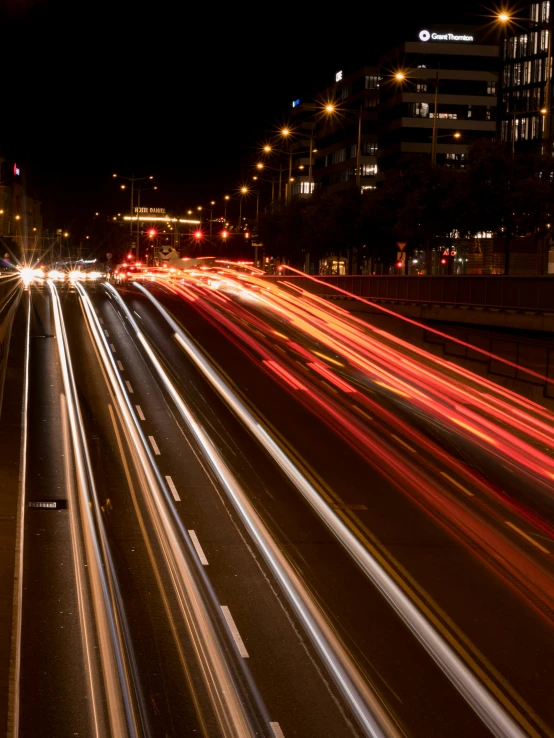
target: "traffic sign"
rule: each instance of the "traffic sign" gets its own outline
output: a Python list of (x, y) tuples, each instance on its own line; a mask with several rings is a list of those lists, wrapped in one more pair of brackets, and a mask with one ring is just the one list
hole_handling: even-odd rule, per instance
[(401, 251), (400, 251), (398, 252), (397, 253), (397, 260), (400, 261), (406, 261), (406, 253)]
[(407, 244), (407, 242), (397, 242), (396, 244), (399, 250), (402, 251), (404, 250)]
[(112, 259), (112, 253), (108, 253), (107, 252), (106, 257), (108, 260)]

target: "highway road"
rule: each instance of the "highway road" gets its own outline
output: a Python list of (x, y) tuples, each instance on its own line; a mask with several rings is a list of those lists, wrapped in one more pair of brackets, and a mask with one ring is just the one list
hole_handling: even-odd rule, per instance
[[(21, 659), (20, 735), (57, 735), (71, 728), (80, 735), (210, 736), (554, 736), (554, 637), (553, 416), (548, 411), (350, 316), (341, 309), (285, 285), (268, 287), (257, 273), (223, 266), (174, 279), (159, 277), (120, 284), (31, 285), (29, 402)], [(28, 507), (39, 500), (57, 505)]]

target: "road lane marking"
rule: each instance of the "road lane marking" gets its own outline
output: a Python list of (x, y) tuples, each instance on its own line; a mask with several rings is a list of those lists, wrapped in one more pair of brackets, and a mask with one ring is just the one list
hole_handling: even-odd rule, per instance
[(355, 405), (352, 405), (353, 409), (367, 419), (371, 421), (373, 420), (372, 416), (368, 415), (364, 410)]
[(240, 655), (244, 658), (248, 658), (249, 656), (243, 641), (237, 628), (233, 618), (228, 607), (226, 606), (221, 606), (221, 609), (239, 652)]
[(100, 323), (101, 323), (103, 326), (104, 322), (102, 318), (99, 318)]
[(181, 501), (181, 499), (176, 488), (171, 476), (165, 476), (166, 481), (172, 493), (175, 500), (177, 501)]
[(406, 448), (413, 453), (416, 453), (416, 450), (410, 446), (400, 438), (394, 434), (391, 434), (392, 438), (393, 438), (402, 445)]
[(126, 380), (125, 383), (130, 394), (134, 393), (133, 389), (129, 380)]
[(284, 734), (278, 722), (270, 722), (270, 726), (273, 732), (274, 736), (274, 738), (285, 738)]
[(536, 547), (543, 552), (548, 554), (551, 552), (542, 546), (531, 537), (519, 528), (509, 521), (505, 521), (506, 525), (507, 525)]
[(136, 405), (136, 409), (139, 416), (140, 420), (144, 421), (145, 419), (145, 417), (141, 408), (140, 405)]
[(161, 453), (157, 444), (153, 436), (148, 436), (149, 440), (156, 455), (161, 455)]
[(110, 343), (110, 348), (113, 353), (117, 352), (116, 351), (115, 347), (114, 347), (113, 343)]
[(122, 371), (124, 370), (124, 368), (120, 360), (117, 360), (117, 364), (118, 368)]
[(196, 532), (193, 529), (188, 531), (196, 551), (202, 564), (207, 567), (208, 561), (204, 553), (197, 536)]
[(443, 476), (447, 479), (455, 486), (461, 490), (467, 495), (469, 496), (473, 496), (475, 495), (458, 482), (443, 471), (441, 473), (442, 477)]
[(109, 337), (109, 333), (107, 329), (104, 329), (104, 332), (107, 337)]

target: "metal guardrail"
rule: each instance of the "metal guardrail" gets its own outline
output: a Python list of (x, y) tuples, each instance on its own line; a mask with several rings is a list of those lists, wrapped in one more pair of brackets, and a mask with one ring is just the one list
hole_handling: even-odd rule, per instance
[(304, 276), (268, 275), (267, 280), (287, 281), (307, 291), (324, 296), (337, 296), (341, 295), (331, 286), (338, 287), (359, 296), (370, 300), (443, 305), (540, 312), (554, 312), (554, 278), (549, 276), (531, 277), (503, 276), (328, 276), (318, 277), (316, 282)]

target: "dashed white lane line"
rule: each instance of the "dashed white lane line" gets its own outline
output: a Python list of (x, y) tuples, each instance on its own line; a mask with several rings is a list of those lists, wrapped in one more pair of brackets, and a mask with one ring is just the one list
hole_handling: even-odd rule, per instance
[(149, 440), (156, 455), (160, 455), (161, 453), (157, 444), (153, 436), (148, 436)]
[(444, 472), (441, 472), (442, 477), (443, 476), (447, 479), (455, 486), (461, 490), (467, 495), (470, 496), (474, 496), (472, 492), (471, 492), (454, 479)]
[(509, 521), (505, 521), (506, 525), (507, 525), (528, 541), (535, 546), (544, 553), (550, 554), (550, 551), (542, 546), (531, 537), (519, 528)]
[(140, 405), (136, 405), (136, 409), (139, 416), (140, 420), (144, 421), (145, 419), (145, 417), (141, 408)]
[(181, 499), (176, 488), (171, 476), (165, 476), (166, 481), (171, 491), (173, 496), (176, 501), (181, 501)]
[[(99, 318), (101, 324), (102, 324), (103, 326), (104, 322), (102, 318)], [(95, 311), (98, 312), (98, 311), (99, 310)]]
[(285, 738), (284, 734), (278, 722), (270, 722), (270, 726), (273, 732), (274, 737), (277, 738)]
[(129, 381), (127, 380), (126, 379), (125, 383), (130, 394), (134, 393), (133, 389)]
[(188, 531), (196, 551), (203, 566), (208, 566), (208, 561), (205, 555), (198, 539), (197, 535), (193, 529)]
[(115, 353), (116, 351), (116, 350), (113, 344), (111, 342), (110, 345), (111, 351)]
[(121, 362), (122, 361), (117, 360), (117, 364), (118, 368), (122, 371), (124, 370), (124, 368)]
[(109, 337), (109, 333), (107, 329), (104, 329), (104, 332), (107, 337)]
[(221, 606), (221, 609), (233, 638), (238, 649), (240, 656), (247, 659), (249, 655), (246, 649), (243, 641), (237, 628), (233, 618), (228, 607), (226, 606)]

